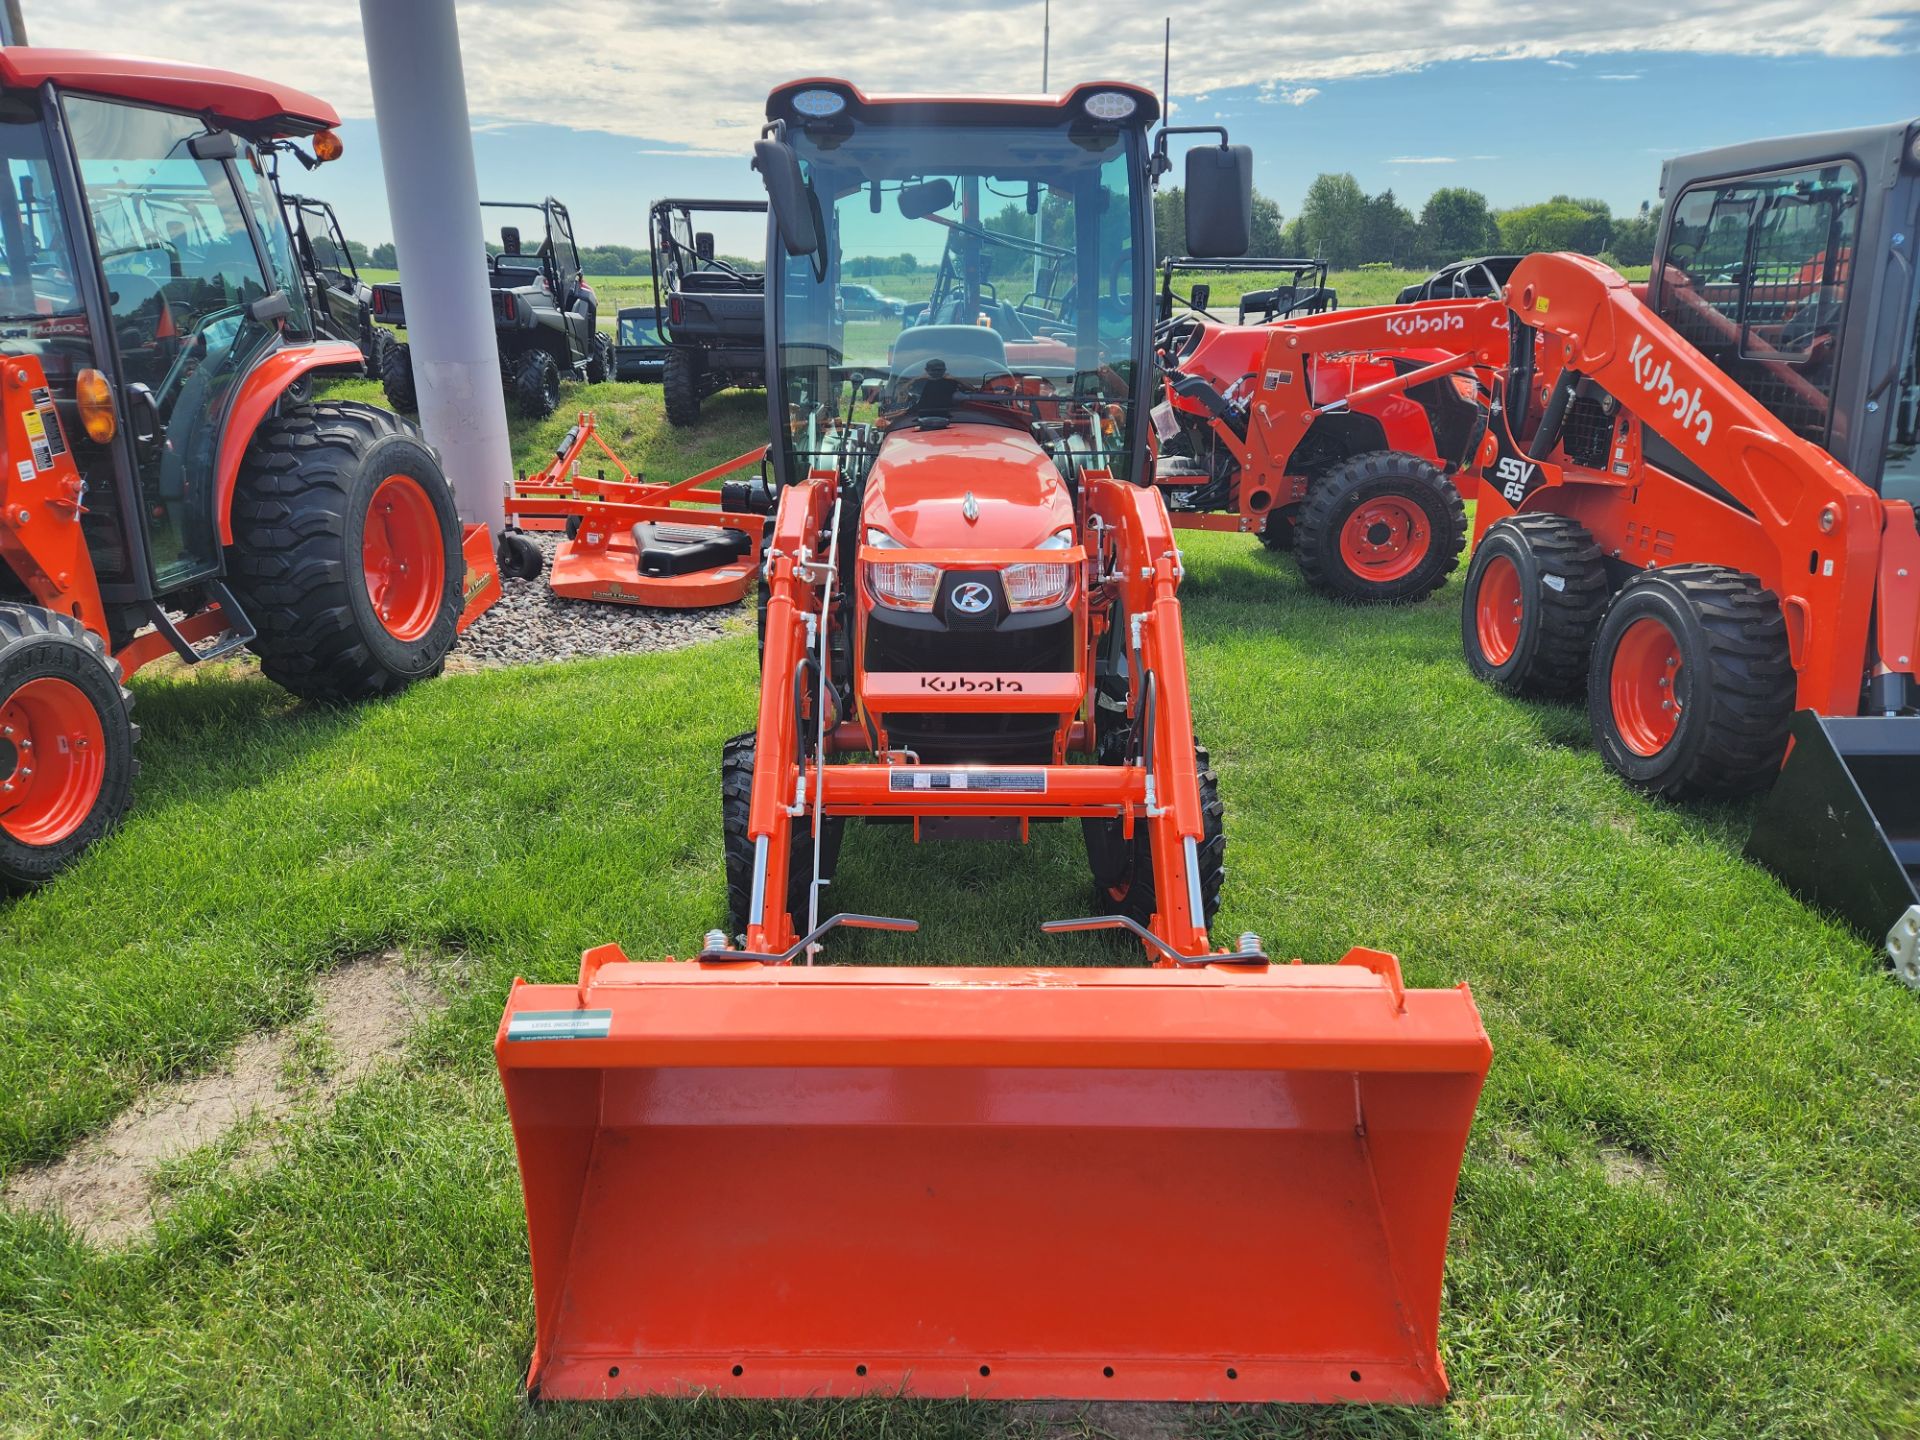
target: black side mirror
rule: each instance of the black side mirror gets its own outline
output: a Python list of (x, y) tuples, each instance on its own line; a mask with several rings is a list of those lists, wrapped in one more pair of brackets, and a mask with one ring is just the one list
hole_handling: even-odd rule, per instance
[(695, 250), (698, 257), (704, 261), (712, 261), (715, 255), (715, 246), (714, 237), (711, 232), (695, 232)]
[(950, 180), (937, 179), (903, 187), (898, 200), (898, 208), (905, 219), (920, 219), (951, 207), (954, 201), (954, 190)]
[(1191, 256), (1202, 258), (1226, 258), (1244, 256), (1250, 247), (1252, 199), (1251, 150), (1245, 145), (1223, 145), (1191, 148), (1186, 155), (1185, 196), (1186, 249)]
[(191, 138), (188, 144), (189, 153), (197, 160), (224, 161), (237, 159), (239, 154), (238, 146), (234, 135), (227, 131), (214, 131)]
[(821, 246), (810, 197), (797, 154), (791, 146), (780, 140), (761, 139), (755, 143), (752, 165), (761, 175), (782, 243), (788, 254), (794, 256), (814, 254)]
[(521, 235), (517, 227), (511, 226), (502, 226), (501, 235), (503, 252), (508, 255), (517, 256), (521, 254)]
[(1196, 283), (1191, 287), (1190, 296), (1190, 308), (1197, 310), (1206, 310), (1210, 303), (1210, 285), (1203, 283)]

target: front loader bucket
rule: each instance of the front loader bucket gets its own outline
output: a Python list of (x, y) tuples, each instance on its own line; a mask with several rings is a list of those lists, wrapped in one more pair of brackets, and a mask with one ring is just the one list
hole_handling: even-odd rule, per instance
[(1393, 957), (1358, 951), (1342, 965), (1137, 970), (888, 969), (627, 962), (609, 946), (589, 953), (579, 986), (516, 984), (496, 1042), (528, 1211), (537, 1322), (528, 1392), (557, 1400), (700, 1391), (763, 1397), (881, 1393), (1008, 1398), (1440, 1402), (1448, 1389), (1435, 1344), (1442, 1270), (1456, 1175), (1492, 1050), (1467, 989), (1403, 992)]
[(1833, 912), (1876, 943), (1885, 943), (1896, 971), (1905, 982), (1920, 988), (1920, 717), (1824, 717), (1804, 709), (1793, 716), (1787, 762), (1757, 816), (1747, 847), (1748, 856), (1772, 871), (1806, 902)]

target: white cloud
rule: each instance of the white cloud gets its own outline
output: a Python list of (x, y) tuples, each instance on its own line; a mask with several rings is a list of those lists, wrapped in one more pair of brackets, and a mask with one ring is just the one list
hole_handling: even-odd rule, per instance
[(1572, 62), (1560, 59), (1549, 59), (1544, 62), (1549, 66), (1570, 69), (1574, 69), (1579, 68)]
[[(768, 88), (794, 76), (843, 73), (871, 90), (992, 93), (1035, 86), (1039, 77), (1039, 5), (1033, 0), (974, 0), (917, 10), (905, 25), (896, 0), (709, 0), (571, 0), (563, 9), (511, 0), (459, 0), (470, 108), (489, 120), (550, 122), (712, 152), (717, 119), (734, 128), (757, 127)], [(1266, 103), (1307, 104), (1329, 80), (1398, 73), (1449, 60), (1555, 60), (1564, 55), (1629, 57), (1647, 51), (1755, 56), (1889, 56), (1911, 42), (1912, 0), (1697, 0), (1678, 15), (1664, 0), (1622, 0), (1610, 6), (1448, 6), (1439, 25), (1429, 0), (1299, 0), (1282, 28), (1250, 25), (1245, 6), (1189, 6), (1179, 14), (1173, 79), (1183, 96), (1260, 87)], [(34, 41), (48, 45), (109, 45), (270, 76), (322, 95), (351, 117), (371, 114), (359, 15), (352, 5), (287, 7), (282, 0), (177, 0), (141, 7), (136, 35), (128, 26), (126, 0), (65, 0), (31, 8)], [(1131, 78), (1159, 89), (1164, 0), (1107, 0), (1099, 6), (1058, 6), (1053, 17), (1051, 72), (1057, 87), (1080, 78)], [(746, 159), (747, 135), (727, 150)]]
[(1640, 72), (1633, 72), (1629, 73), (1599, 73), (1596, 78), (1603, 81), (1628, 82), (1639, 80), (1642, 76)]
[(1449, 156), (1396, 156), (1385, 163), (1393, 165), (1441, 165), (1457, 163), (1457, 157)]

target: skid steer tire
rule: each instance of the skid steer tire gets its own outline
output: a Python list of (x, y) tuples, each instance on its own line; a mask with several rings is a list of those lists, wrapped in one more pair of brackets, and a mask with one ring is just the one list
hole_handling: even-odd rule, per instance
[(615, 361), (613, 340), (605, 332), (596, 330), (592, 336), (586, 367), (586, 379), (588, 383), (603, 383), (615, 378)]
[(552, 356), (543, 350), (529, 350), (516, 360), (512, 369), (511, 392), (516, 410), (523, 418), (544, 420), (558, 408), (560, 393), (560, 370)]
[(0, 894), (20, 893), (41, 886), (119, 823), (131, 802), (132, 783), (140, 768), (133, 752), (140, 730), (131, 720), (132, 695), (122, 686), (122, 671), (101, 640), (76, 619), (29, 605), (0, 603)]
[[(387, 401), (396, 412), (413, 413), (417, 411), (418, 402), (409, 344), (388, 337), (384, 345), (376, 341), (380, 378)], [(377, 330), (376, 334), (385, 335), (385, 330)]]
[(1635, 787), (1672, 800), (1734, 797), (1763, 789), (1773, 781), (1782, 763), (1797, 686), (1779, 601), (1753, 577), (1717, 565), (1683, 564), (1642, 571), (1620, 589), (1606, 613), (1595, 641), (1588, 685), (1588, 707), (1595, 740), (1607, 764)]
[(455, 638), (465, 567), (455, 502), (434, 453), (407, 423), (378, 408), (352, 403), (325, 403), (291, 410), (260, 424), (242, 462), (233, 502), (235, 540), (227, 553), (228, 575), (241, 607), (258, 632), (252, 646), (268, 678), (304, 699), (351, 701), (389, 694), (440, 672)]
[(1593, 643), (1610, 594), (1602, 553), (1588, 531), (1571, 517), (1542, 513), (1510, 516), (1491, 526), (1474, 552), (1463, 588), (1461, 626), (1463, 650), (1469, 670), (1478, 678), (1518, 696), (1564, 700), (1584, 693)]
[(1457, 567), (1467, 537), (1464, 504), (1452, 483), (1434, 463), (1403, 452), (1381, 451), (1356, 455), (1330, 468), (1312, 483), (1295, 527), (1293, 550), (1302, 575), (1316, 591), (1353, 604), (1416, 603), (1434, 593)]
[(678, 348), (669, 350), (664, 365), (662, 386), (665, 411), (670, 424), (678, 428), (692, 427), (699, 423), (701, 410), (700, 369), (698, 358), (691, 352)]
[[(749, 834), (752, 784), (757, 736), (748, 731), (724, 742), (721, 765), (721, 794), (729, 931), (736, 936), (744, 935), (748, 921), (753, 882), (754, 844)], [(791, 845), (786, 904), (797, 936), (807, 932), (808, 900), (813, 864), (813, 841), (810, 816), (791, 820)], [(844, 817), (822, 820), (822, 880), (832, 880), (844, 831)], [(823, 896), (821, 914), (824, 919), (833, 909)]]
[[(1137, 818), (1132, 840), (1125, 837), (1119, 820), (1083, 819), (1083, 828), (1099, 914), (1119, 914), (1149, 926), (1157, 907), (1151, 839), (1147, 823)], [(1195, 745), (1195, 760), (1203, 817), (1203, 836), (1197, 848), (1204, 923), (1210, 927), (1218, 909), (1225, 876), (1224, 807), (1206, 748)]]

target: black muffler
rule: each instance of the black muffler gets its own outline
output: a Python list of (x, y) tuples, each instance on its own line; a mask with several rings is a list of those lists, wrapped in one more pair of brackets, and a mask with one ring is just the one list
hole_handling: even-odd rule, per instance
[(1920, 989), (1920, 717), (1825, 717), (1803, 709), (1791, 719), (1789, 757), (1755, 821), (1745, 852), (1808, 903), (1836, 914), (1876, 944), (1883, 942), (1896, 974), (1907, 984)]

